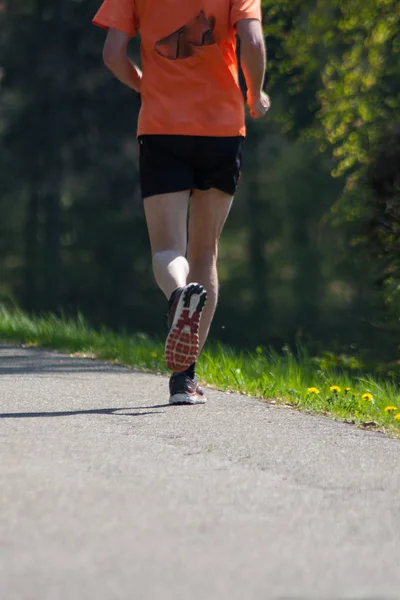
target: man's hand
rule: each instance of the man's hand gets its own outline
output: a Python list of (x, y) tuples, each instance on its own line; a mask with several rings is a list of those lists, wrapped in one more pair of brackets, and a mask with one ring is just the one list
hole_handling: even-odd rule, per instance
[(270, 107), (270, 101), (268, 96), (262, 91), (266, 68), (266, 50), (264, 36), (261, 22), (257, 19), (244, 19), (237, 22), (236, 27), (241, 42), (240, 49), (240, 60), (247, 86), (247, 102), (250, 109), (251, 116), (255, 119), (263, 118)]
[(140, 92), (142, 74), (139, 68), (131, 62), (127, 55), (127, 47), (129, 39), (127, 34), (116, 29), (110, 28), (108, 32), (103, 51), (103, 60), (110, 71), (114, 74), (116, 78), (139, 94)]
[(271, 104), (269, 96), (263, 92), (253, 97), (248, 91), (247, 98), (247, 102), (250, 110), (250, 114), (253, 119), (258, 119), (264, 117), (270, 108)]

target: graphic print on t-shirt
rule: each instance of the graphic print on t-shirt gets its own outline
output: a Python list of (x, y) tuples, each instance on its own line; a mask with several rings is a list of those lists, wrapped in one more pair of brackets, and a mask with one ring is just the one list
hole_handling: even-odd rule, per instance
[(211, 16), (208, 20), (203, 10), (196, 17), (173, 33), (159, 41), (155, 45), (155, 49), (157, 53), (166, 58), (171, 60), (186, 59), (193, 55), (196, 47), (209, 46), (216, 43), (213, 34), (213, 30), (215, 26), (215, 18)]

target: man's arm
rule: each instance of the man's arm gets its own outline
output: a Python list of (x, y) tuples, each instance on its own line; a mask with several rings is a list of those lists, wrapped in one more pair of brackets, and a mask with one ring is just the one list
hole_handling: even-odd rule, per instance
[(136, 92), (140, 93), (141, 82), (142, 74), (139, 68), (128, 58), (127, 51), (127, 47), (129, 40), (128, 35), (116, 29), (110, 28), (108, 32), (103, 51), (103, 59), (106, 66), (114, 75), (118, 79)]
[(236, 27), (241, 42), (240, 51), (240, 60), (247, 86), (247, 100), (250, 110), (251, 116), (256, 119), (264, 116), (270, 107), (270, 101), (268, 96), (262, 91), (266, 68), (266, 48), (261, 24), (258, 19), (245, 19), (237, 22)]

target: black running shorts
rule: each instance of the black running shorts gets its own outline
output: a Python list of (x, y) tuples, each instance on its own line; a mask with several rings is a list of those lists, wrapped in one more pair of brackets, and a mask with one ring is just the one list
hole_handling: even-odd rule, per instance
[(244, 137), (221, 137), (170, 135), (141, 135), (139, 139), (139, 157), (141, 188), (143, 198), (155, 195), (195, 189), (206, 190), (212, 188), (216, 188), (230, 195), (234, 195), (240, 178)]

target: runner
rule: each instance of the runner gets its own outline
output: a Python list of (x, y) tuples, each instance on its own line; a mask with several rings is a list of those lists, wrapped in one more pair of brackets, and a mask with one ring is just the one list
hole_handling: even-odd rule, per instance
[[(218, 296), (217, 256), (219, 239), (236, 191), (241, 171), (243, 143), (245, 134), (244, 101), (239, 85), (236, 51), (236, 32), (241, 39), (241, 64), (247, 84), (247, 102), (253, 119), (264, 117), (270, 106), (269, 97), (262, 91), (266, 66), (266, 54), (261, 22), (261, 0), (105, 0), (93, 20), (94, 24), (108, 30), (103, 56), (105, 64), (120, 81), (141, 95), (142, 104), (138, 126), (139, 156), (141, 187), (152, 253), (153, 270), (156, 281), (168, 300), (169, 330), (165, 347), (166, 364), (172, 372), (170, 380), (170, 404), (198, 404), (207, 401), (196, 377), (196, 360), (206, 340), (216, 307)], [(128, 41), (139, 33), (141, 37), (142, 72), (127, 56)]]

